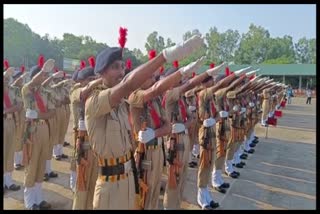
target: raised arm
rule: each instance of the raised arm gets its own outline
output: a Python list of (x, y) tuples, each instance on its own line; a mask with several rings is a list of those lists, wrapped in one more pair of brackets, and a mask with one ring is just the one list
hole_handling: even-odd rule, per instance
[(199, 48), (200, 48), (203, 43), (203, 39), (198, 36), (193, 36), (193, 37), (181, 44), (168, 48), (164, 49), (163, 52), (153, 59), (149, 61), (141, 66), (137, 67), (128, 77), (111, 89), (110, 96), (110, 104), (112, 108), (118, 105), (123, 97), (130, 95), (133, 91), (139, 88), (143, 82), (152, 77), (153, 73), (157, 71), (157, 69), (161, 66), (166, 62), (172, 62), (175, 60), (180, 60), (186, 57)]

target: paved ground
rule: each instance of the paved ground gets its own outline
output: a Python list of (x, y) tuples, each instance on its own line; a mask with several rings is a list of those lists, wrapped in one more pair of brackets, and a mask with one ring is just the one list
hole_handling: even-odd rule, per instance
[[(229, 209), (259, 210), (270, 209), (316, 209), (316, 149), (315, 145), (316, 141), (316, 99), (312, 100), (312, 105), (305, 105), (305, 98), (294, 98), (292, 104), (287, 106), (283, 113), (283, 117), (278, 120), (278, 126), (275, 128), (269, 128), (267, 140), (265, 137), (265, 128), (256, 127), (256, 135), (260, 138), (260, 142), (255, 148), (256, 152), (249, 157), (244, 168), (239, 170), (241, 176), (237, 179), (230, 179), (225, 177), (226, 182), (230, 182), (231, 186), (226, 194), (219, 193), (212, 189), (211, 190), (215, 200), (220, 203), (220, 209), (226, 210)], [(59, 177), (44, 183), (44, 191), (45, 199), (53, 204), (53, 209), (71, 209), (72, 203), (72, 193), (69, 189), (69, 167), (68, 160), (64, 161), (58, 161), (52, 160), (53, 169), (59, 174)], [(184, 194), (183, 209), (199, 209), (196, 202), (196, 187), (197, 169), (190, 169), (187, 183)], [(4, 209), (24, 209), (23, 202), (23, 190), (16, 192), (7, 192), (4, 196)], [(23, 171), (14, 171), (13, 177), (21, 186), (23, 181)], [(71, 155), (72, 147), (64, 148), (66, 154)], [(69, 126), (68, 136), (66, 140), (70, 141), (71, 131), (71, 126)], [(162, 205), (163, 196), (161, 194), (160, 201)]]

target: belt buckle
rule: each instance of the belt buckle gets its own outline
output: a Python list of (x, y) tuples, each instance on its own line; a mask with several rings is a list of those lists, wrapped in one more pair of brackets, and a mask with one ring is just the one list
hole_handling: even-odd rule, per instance
[(124, 168), (124, 173), (128, 173), (131, 169), (131, 160), (128, 161), (123, 164)]

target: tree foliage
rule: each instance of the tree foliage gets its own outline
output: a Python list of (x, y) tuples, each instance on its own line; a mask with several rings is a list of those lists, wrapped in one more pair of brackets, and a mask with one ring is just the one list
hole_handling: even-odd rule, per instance
[[(216, 27), (211, 27), (207, 33), (202, 34), (197, 28), (186, 32), (182, 35), (183, 42), (194, 35), (204, 36), (206, 44), (197, 51), (179, 62), (180, 66), (184, 66), (198, 59), (202, 56), (206, 56), (206, 60), (205, 64), (208, 65), (213, 62), (217, 64), (224, 62), (232, 62), (236, 64), (269, 64), (316, 63), (316, 38), (308, 39), (304, 37), (299, 39), (295, 45), (292, 37), (288, 35), (281, 37), (272, 38), (268, 30), (261, 26), (251, 24), (247, 32), (241, 35), (237, 30), (228, 29), (224, 32), (219, 32)], [(64, 33), (62, 39), (52, 38), (47, 34), (43, 37), (33, 32), (28, 25), (25, 25), (12, 18), (4, 19), (4, 58), (7, 58), (12, 66), (18, 67), (22, 64), (29, 68), (37, 63), (37, 59), (40, 54), (44, 55), (46, 59), (51, 58), (56, 59), (56, 64), (59, 68), (63, 68), (63, 59), (68, 58), (82, 60), (86, 60), (91, 56), (95, 56), (101, 51), (108, 46), (104, 43), (97, 42), (89, 36), (77, 36), (70, 33)], [(169, 38), (165, 38), (154, 31), (148, 35), (145, 47), (147, 52), (153, 48), (158, 54), (165, 48), (170, 47), (177, 44)], [(140, 49), (135, 48), (132, 50), (125, 48), (124, 55), (124, 60), (130, 58), (132, 62), (132, 67), (134, 68), (143, 63), (148, 61), (148, 53), (144, 54)], [(172, 65), (166, 64), (165, 67), (171, 67)]]

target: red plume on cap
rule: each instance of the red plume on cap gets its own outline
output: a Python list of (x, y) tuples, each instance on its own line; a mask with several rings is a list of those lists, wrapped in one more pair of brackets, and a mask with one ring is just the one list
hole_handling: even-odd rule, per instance
[(91, 67), (94, 68), (95, 66), (95, 58), (92, 56), (88, 58), (88, 61)]
[(149, 60), (153, 59), (156, 55), (156, 51), (154, 50), (150, 50), (149, 53)]
[(118, 39), (119, 44), (121, 48), (124, 48), (127, 40), (126, 38), (127, 34), (127, 29), (125, 28), (120, 27), (119, 31), (120, 37)]
[(251, 80), (257, 75), (253, 74), (255, 75), (253, 75), (248, 79)]
[(56, 67), (54, 69), (55, 74), (56, 73), (60, 70)]
[(129, 70), (131, 70), (132, 66), (132, 62), (130, 58), (129, 57), (126, 61), (126, 68)]
[(226, 67), (225, 70), (225, 75), (228, 76), (230, 75), (230, 72), (229, 67)]
[(41, 69), (43, 67), (44, 63), (44, 56), (42, 55), (40, 55), (38, 59), (38, 65)]
[(6, 71), (9, 67), (9, 62), (6, 58), (4, 61), (4, 66)]
[(21, 65), (20, 69), (21, 73), (24, 73), (25, 69), (25, 66), (23, 65)]
[(173, 64), (174, 67), (177, 68), (179, 67), (179, 65), (178, 61), (174, 61)]
[(210, 64), (210, 69), (214, 68), (215, 64), (213, 63)]
[(66, 72), (64, 72), (63, 75), (64, 79), (66, 76)]
[(196, 76), (196, 73), (194, 71), (192, 74), (192, 78)]
[(163, 74), (164, 70), (164, 67), (162, 65), (160, 68), (160, 72), (158, 73)]
[(81, 70), (82, 69), (86, 67), (86, 62), (83, 60), (81, 60), (79, 69)]

